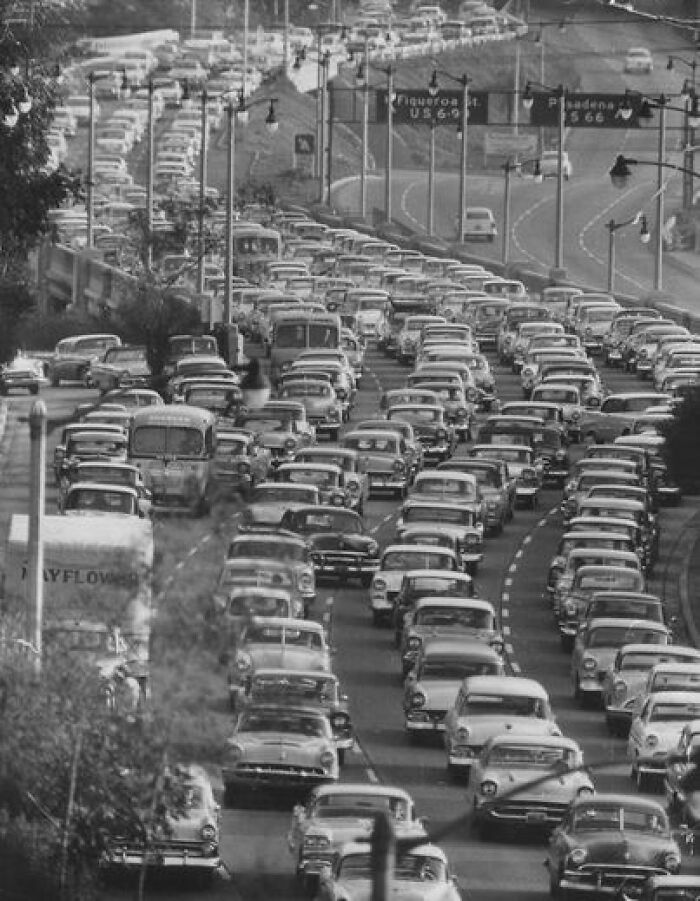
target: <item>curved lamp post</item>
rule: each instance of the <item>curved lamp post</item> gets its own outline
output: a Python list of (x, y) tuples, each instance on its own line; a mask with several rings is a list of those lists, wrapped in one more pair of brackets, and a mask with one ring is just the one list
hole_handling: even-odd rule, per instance
[[(663, 234), (665, 195), (665, 187), (663, 177), (663, 169), (671, 169), (694, 177), (698, 175), (689, 167), (676, 165), (665, 162), (666, 130), (666, 116), (668, 110), (686, 113), (684, 108), (671, 106), (666, 95), (662, 94), (657, 98), (644, 97), (637, 114), (639, 118), (649, 120), (653, 118), (653, 109), (659, 109), (658, 140), (657, 161), (640, 161), (619, 155), (609, 173), (614, 186), (621, 188), (625, 186), (631, 174), (629, 167), (637, 164), (657, 166), (657, 180), (655, 196), (656, 202), (656, 223), (654, 265), (654, 290), (661, 291), (663, 284)], [(700, 123), (697, 98), (694, 98), (689, 119), (696, 125)], [(629, 118), (632, 113), (632, 105), (628, 103), (620, 109), (624, 118)], [(625, 96), (630, 97), (634, 92), (627, 91)]]
[(632, 218), (619, 222), (612, 219), (607, 222), (605, 226), (608, 230), (609, 235), (608, 240), (608, 258), (607, 291), (612, 294), (614, 290), (615, 272), (615, 236), (617, 231), (631, 225), (640, 225), (639, 240), (644, 244), (649, 243), (651, 236), (648, 229), (646, 216), (640, 211)]
[[(455, 76), (445, 71), (434, 68), (428, 86), (430, 96), (436, 96), (439, 90), (438, 75), (442, 75), (449, 80), (461, 85), (462, 90), (461, 107), (461, 118), (459, 132), (461, 140), (460, 149), (459, 196), (458, 229), (458, 241), (462, 243), (466, 221), (466, 180), (467, 176), (469, 88), (471, 80), (466, 74)], [(431, 134), (431, 142), (435, 136)], [(431, 123), (431, 129), (435, 128)]]
[[(670, 71), (675, 70), (675, 64), (679, 63), (692, 71), (690, 80), (685, 79), (681, 93), (681, 98), (685, 100), (684, 135), (684, 141), (685, 147), (691, 147), (695, 141), (695, 131), (697, 124), (693, 124), (693, 118), (697, 118), (696, 78), (698, 63), (696, 57), (689, 59), (672, 53), (668, 58), (666, 69)], [(686, 174), (683, 179), (683, 208), (688, 209), (692, 206), (694, 189), (692, 175)], [(688, 168), (692, 169), (694, 165), (694, 151), (686, 150), (684, 164)]]
[(511, 188), (511, 172), (519, 172), (522, 170), (523, 165), (534, 164), (533, 177), (537, 183), (541, 183), (543, 179), (541, 172), (539, 159), (520, 160), (510, 159), (503, 164), (504, 178), (503, 213), (503, 228), (501, 252), (501, 259), (503, 264), (508, 263), (510, 236), (510, 210)]
[(261, 104), (268, 104), (268, 110), (265, 120), (265, 126), (270, 133), (276, 132), (279, 126), (276, 116), (275, 106), (278, 98), (262, 98), (246, 102), (242, 89), (238, 94), (236, 105), (231, 100), (227, 106), (228, 141), (227, 156), (227, 197), (225, 227), (226, 241), (225, 280), (224, 298), (222, 318), (225, 325), (230, 324), (232, 303), (234, 258), (233, 231), (235, 196), (235, 125), (237, 121), (243, 124), (247, 123), (250, 109)]
[(555, 96), (557, 101), (558, 147), (557, 181), (556, 202), (555, 255), (554, 266), (556, 270), (563, 270), (563, 230), (564, 208), (564, 147), (565, 125), (565, 109), (567, 90), (562, 84), (554, 88), (546, 85), (528, 81), (522, 96), (523, 106), (527, 109), (531, 109), (534, 102), (533, 87), (542, 90), (550, 96)]

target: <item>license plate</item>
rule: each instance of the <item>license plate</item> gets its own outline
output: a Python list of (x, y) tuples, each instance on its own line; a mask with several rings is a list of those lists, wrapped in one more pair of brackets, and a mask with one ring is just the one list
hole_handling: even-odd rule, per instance
[(526, 822), (531, 823), (541, 823), (546, 821), (546, 816), (545, 812), (541, 811), (531, 811), (526, 814)]

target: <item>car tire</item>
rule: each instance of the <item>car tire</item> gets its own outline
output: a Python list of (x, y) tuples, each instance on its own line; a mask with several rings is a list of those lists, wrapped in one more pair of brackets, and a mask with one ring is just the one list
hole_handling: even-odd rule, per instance
[(552, 866), (548, 867), (550, 873), (549, 878), (549, 896), (554, 899), (559, 899), (559, 901), (565, 897), (563, 890), (560, 883), (560, 875), (552, 872)]
[(59, 387), (60, 383), (60, 378), (57, 374), (53, 373), (52, 372), (50, 379), (50, 383), (52, 387)]
[(382, 625), (382, 616), (379, 611), (373, 610), (372, 613), (372, 622), (373, 626), (378, 627)]

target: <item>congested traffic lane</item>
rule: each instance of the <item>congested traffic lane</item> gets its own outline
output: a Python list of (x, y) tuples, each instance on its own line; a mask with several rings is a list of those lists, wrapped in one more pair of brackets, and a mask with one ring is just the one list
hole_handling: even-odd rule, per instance
[[(436, 828), (464, 812), (469, 802), (466, 788), (447, 781), (443, 753), (439, 745), (411, 746), (404, 737), (398, 660), (389, 631), (371, 626), (366, 590), (354, 585), (321, 588), (318, 611), (330, 595), (334, 600), (334, 643), (337, 649), (334, 666), (348, 695), (360, 742), (359, 751), (348, 756), (342, 779), (400, 784), (414, 795), (420, 812)], [(511, 628), (512, 662), (548, 687), (563, 731), (583, 744), (588, 761), (604, 759), (611, 763), (597, 780), (600, 787), (632, 791), (624, 758), (624, 741), (608, 739), (600, 712), (580, 710), (571, 700), (568, 678), (568, 656), (562, 653), (543, 594), (544, 569), (560, 531), (558, 516), (545, 517), (545, 512), (557, 506), (561, 492), (549, 490), (543, 492), (539, 511), (520, 510), (503, 535), (486, 542), (484, 562), (476, 578), (480, 595), (499, 603), (506, 579), (511, 579), (505, 624)], [(232, 883), (215, 887), (212, 898), (229, 897), (233, 888), (244, 898), (276, 897), (295, 900), (302, 897), (293, 877), (293, 862), (284, 842), (290, 819), (290, 805), (252, 802), (248, 807), (222, 810), (222, 854), (234, 877)], [(463, 827), (442, 843), (470, 898), (487, 900), (541, 898), (546, 890), (542, 843), (521, 841), (482, 842)], [(352, 421), (377, 416), (379, 391), (400, 385), (408, 370), (372, 350), (367, 355), (368, 368)], [(11, 468), (3, 484), (2, 509), (8, 510), (6, 495), (17, 510), (27, 505), (28, 429), (16, 430), (8, 461)], [(394, 499), (373, 499), (367, 506), (367, 523), (383, 544), (391, 539), (398, 504)], [(50, 419), (67, 415), (78, 402), (94, 395), (76, 386), (45, 391)], [(520, 397), (516, 378), (502, 368), (497, 368), (499, 395), (505, 400)], [(604, 376), (610, 388), (638, 386), (637, 380), (609, 370)], [(192, 521), (193, 547), (212, 526), (209, 520)], [(32, 399), (12, 398), (12, 407), (25, 417)], [(158, 528), (159, 541), (167, 541), (167, 519)], [(190, 897), (178, 887), (171, 890), (174, 898)], [(48, 481), (48, 509), (52, 509), (52, 479)], [(49, 440), (48, 462), (56, 434)]]

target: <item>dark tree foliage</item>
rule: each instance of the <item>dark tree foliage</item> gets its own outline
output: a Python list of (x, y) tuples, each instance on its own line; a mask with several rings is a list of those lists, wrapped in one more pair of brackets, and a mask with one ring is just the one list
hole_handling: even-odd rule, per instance
[(146, 344), (148, 362), (156, 385), (163, 372), (168, 353), (168, 339), (175, 334), (202, 333), (202, 323), (198, 309), (178, 294), (175, 288), (159, 284), (152, 275), (140, 280), (134, 297), (120, 304), (115, 323), (120, 334), (127, 343)]
[(663, 454), (670, 478), (677, 483), (685, 493), (695, 493), (700, 492), (700, 467), (698, 463), (698, 450), (700, 446), (700, 391), (687, 395), (673, 419), (662, 427), (666, 440), (663, 450)]
[[(5, 655), (0, 675), (6, 688), (4, 704), (0, 709), (0, 864), (13, 855), (29, 880), (46, 878), (36, 860), (43, 860), (70, 890), (69, 898), (87, 898), (110, 843), (118, 839), (132, 843), (147, 843), (155, 831), (169, 832), (171, 820), (184, 811), (186, 788), (185, 771), (167, 761), (169, 730), (153, 718), (130, 720), (108, 708), (97, 670), (85, 666), (63, 649), (46, 649), (43, 679), (36, 681), (26, 659), (18, 654)], [(36, 828), (42, 842), (41, 857), (36, 856)], [(72, 810), (64, 831), (68, 807)], [(52, 897), (39, 891), (34, 897)], [(36, 825), (35, 829), (24, 829), (24, 824)]]

